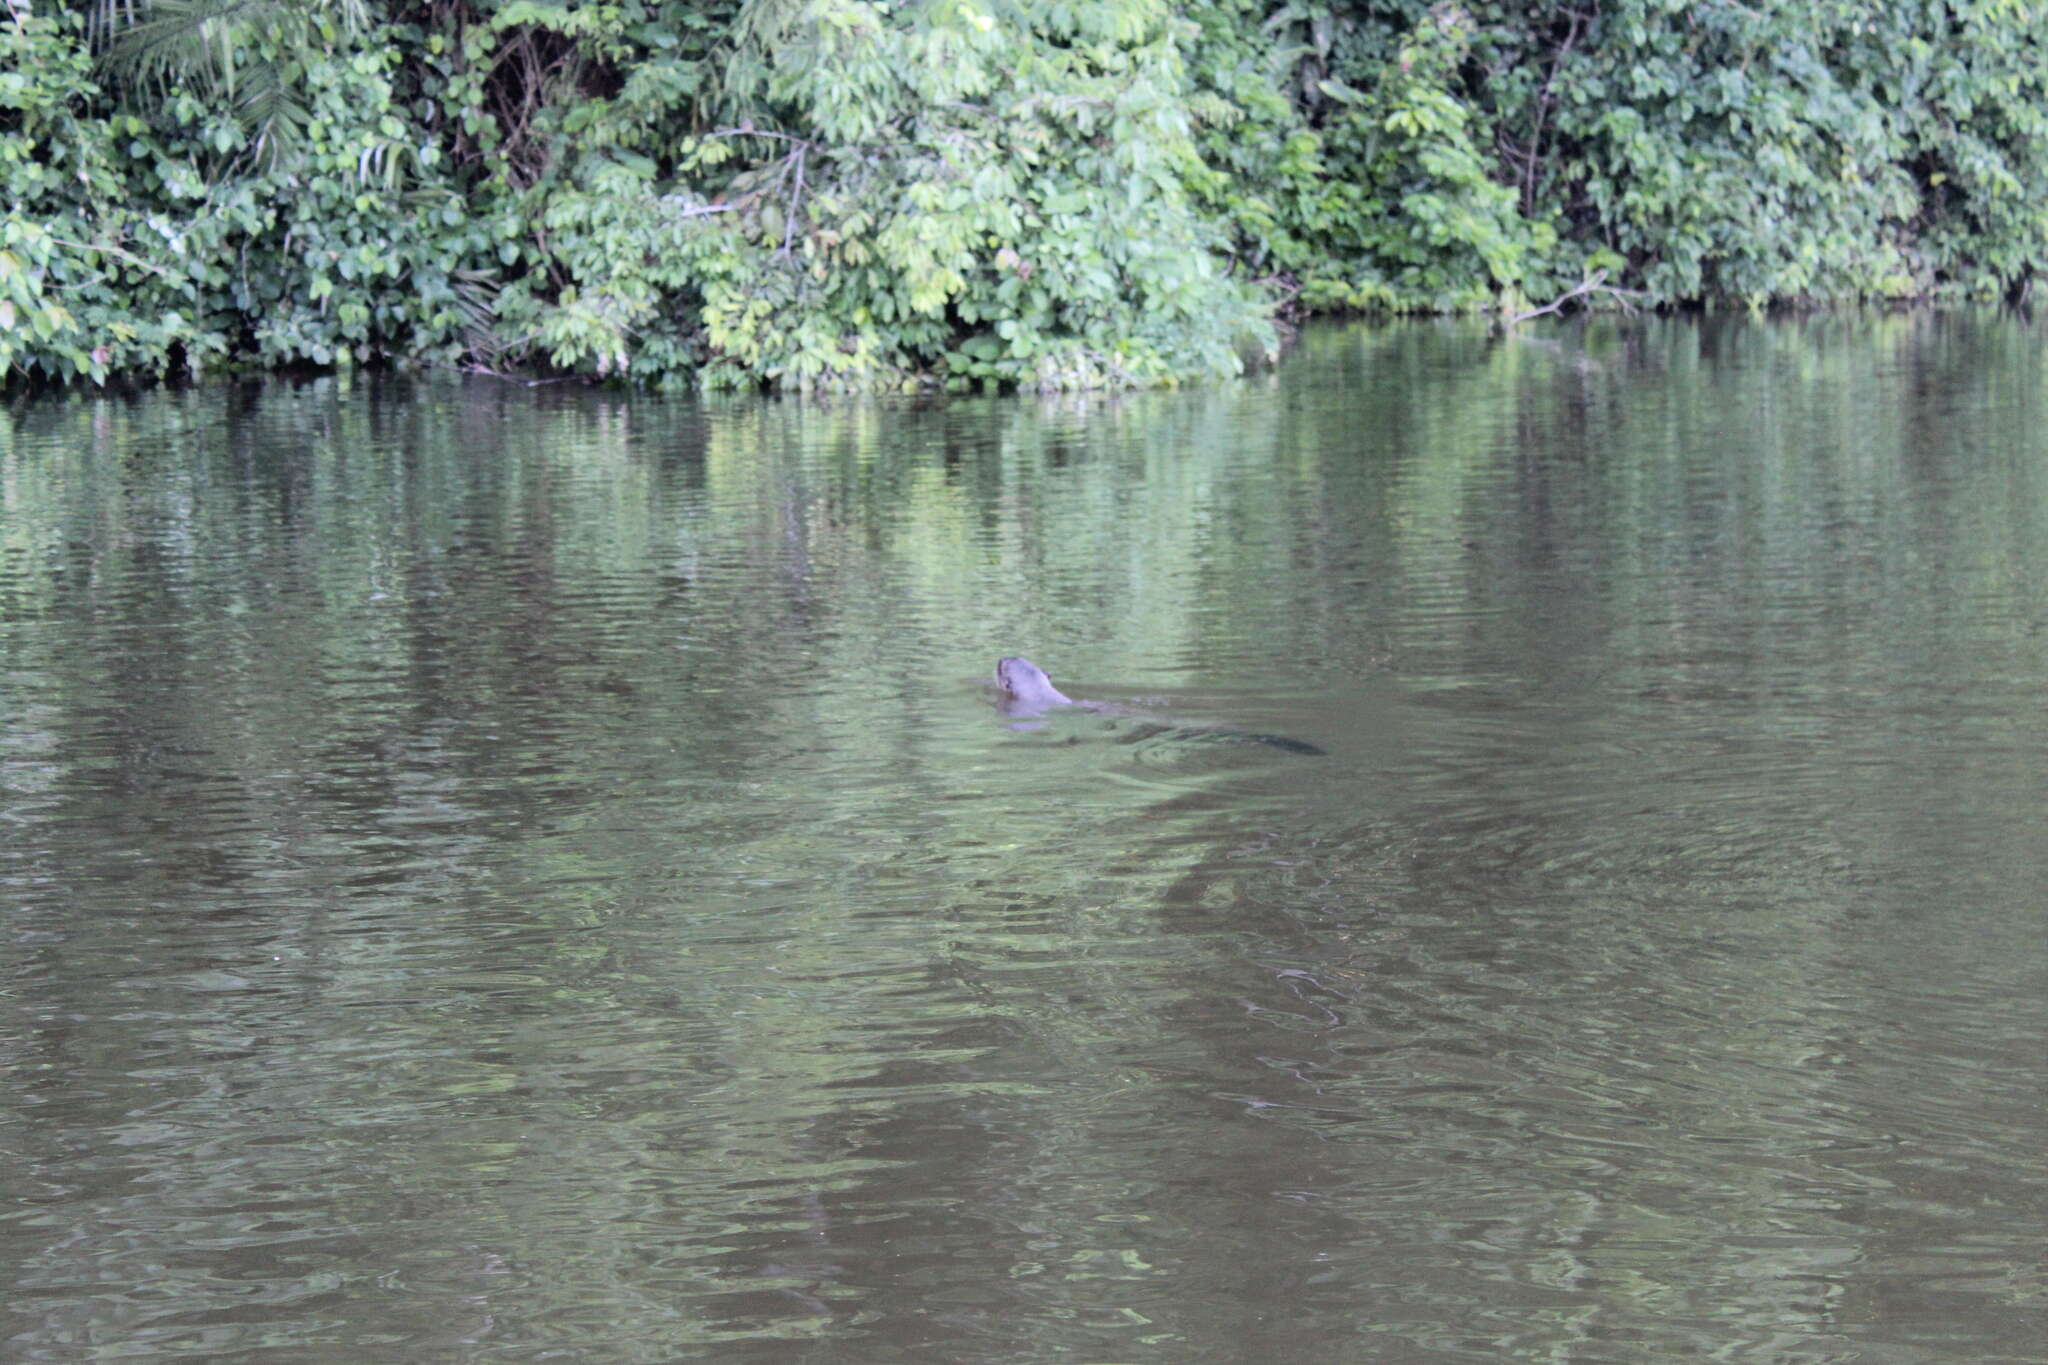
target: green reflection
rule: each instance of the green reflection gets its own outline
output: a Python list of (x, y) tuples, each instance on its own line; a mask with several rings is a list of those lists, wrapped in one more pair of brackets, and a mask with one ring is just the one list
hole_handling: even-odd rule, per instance
[[(9, 905), (0, 1143), (21, 1181), (0, 1237), (17, 1283), (10, 1340), (47, 1355), (85, 1337), (149, 1355), (464, 1358), (606, 1347), (620, 1357), (1233, 1359), (1243, 1354), (1558, 1356), (1626, 1338), (1654, 1356), (1725, 1349), (2012, 1354), (2037, 1284), (2032, 1182), (2048, 965), (2040, 944), (2044, 531), (2039, 342), (2016, 321), (1918, 316), (1776, 323), (1612, 321), (1502, 342), (1464, 324), (1310, 332), (1283, 373), (1197, 391), (1095, 400), (701, 404), (484, 385), (322, 382), (143, 394), (0, 413), (0, 881)], [(1070, 690), (1174, 721), (1299, 736), (1327, 758), (1149, 739), (1111, 713), (1009, 729), (975, 683), (1003, 652), (1030, 653)], [(1951, 1310), (1939, 1348), (1896, 1326), (1927, 1301)]]

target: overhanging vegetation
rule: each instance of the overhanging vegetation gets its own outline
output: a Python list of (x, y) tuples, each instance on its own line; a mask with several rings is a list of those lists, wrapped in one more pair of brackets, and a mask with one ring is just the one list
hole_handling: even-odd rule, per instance
[(1316, 310), (1527, 310), (1553, 301), (1762, 304), (1944, 295), (2024, 296), (2048, 255), (2048, 65), (2041, 9), (2015, 0), (1292, 4), (1255, 0), (620, 0), (606, 4), (523, 0), (0, 0), (0, 373), (9, 382), (250, 366), (426, 363), (675, 383), (816, 388), (1144, 386), (1228, 371), (1273, 348), (1275, 315)]

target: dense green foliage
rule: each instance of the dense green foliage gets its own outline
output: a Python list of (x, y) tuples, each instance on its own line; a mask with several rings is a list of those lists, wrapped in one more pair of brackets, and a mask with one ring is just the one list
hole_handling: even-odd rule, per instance
[(0, 1), (0, 375), (61, 378), (237, 365), (435, 363), (677, 382), (863, 388), (925, 383), (1116, 387), (1226, 371), (1272, 346), (1275, 309), (1516, 310), (1572, 293), (1597, 306), (1624, 288), (1653, 304), (2023, 295), (2048, 261), (2048, 17), (2017, 0), (1549, 4), (1109, 0), (160, 0)]

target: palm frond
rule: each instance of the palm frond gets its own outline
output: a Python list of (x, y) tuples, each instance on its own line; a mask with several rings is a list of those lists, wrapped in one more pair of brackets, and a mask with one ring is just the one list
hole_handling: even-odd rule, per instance
[(293, 77), (337, 39), (355, 37), (375, 21), (370, 0), (91, 0), (86, 19), (102, 67), (116, 88), (161, 91), (178, 85), (226, 106), (244, 135), (247, 150), (271, 167), (287, 162), (311, 113)]
[(237, 119), (249, 139), (248, 150), (260, 166), (273, 170), (294, 160), (311, 111), (298, 92), (276, 79), (276, 69), (267, 67), (252, 74), (245, 84), (245, 93), (234, 109)]

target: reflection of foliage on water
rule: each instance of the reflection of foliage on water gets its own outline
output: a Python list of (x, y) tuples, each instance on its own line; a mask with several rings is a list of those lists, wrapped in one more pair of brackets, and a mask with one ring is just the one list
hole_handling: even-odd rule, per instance
[[(129, 1143), (97, 1158), (99, 1224), (24, 1257), (48, 1275), (141, 1269), (166, 1198), (190, 1201), (180, 1245), (246, 1188), (303, 1190), (308, 1227), (340, 1209), (362, 1243), (311, 1266), (402, 1265), (524, 1329), (602, 1303), (651, 1343), (826, 1334), (846, 1305), (897, 1316), (922, 1285), (1003, 1285), (978, 1328), (999, 1346), (1142, 1310), (1162, 1338), (1227, 1340), (1244, 1244), (1354, 1257), (1397, 1244), (1460, 1288), (1522, 1277), (1582, 1314), (1530, 1332), (1645, 1331), (1668, 1295), (1771, 1323), (1797, 1317), (1795, 1252), (1752, 1285), (1726, 1248), (1802, 1211), (1790, 1162), (1853, 1223), (1848, 1178), (1797, 1134), (1865, 1145), (1855, 1072), (1896, 1074), (1852, 1026), (1893, 1008), (1858, 996), (1880, 982), (1962, 1058), (1942, 1084), (1966, 1085), (1996, 1043), (2039, 960), (1997, 898), (2035, 874), (2016, 823), (2038, 807), (2038, 739), (2019, 719), (2048, 669), (2030, 602), (2045, 538), (2031, 342), (2014, 324), (1915, 318), (1595, 327), (1534, 344), (1452, 326), (1307, 333), (1294, 376), (1113, 400), (676, 404), (494, 386), (281, 384), (0, 411), (0, 775), (16, 837), (0, 843), (23, 988), (46, 1018), (29, 1067), (95, 1078), (69, 1119)], [(1263, 771), (1200, 753), (1148, 770), (1079, 717), (1041, 733), (1008, 732), (969, 680), (1018, 649), (1080, 683), (1190, 719), (1299, 733), (1333, 754)], [(1273, 1272), (1309, 1330), (1362, 1332), (1372, 1309), (1281, 1256)], [(168, 1277), (188, 1306), (218, 1304), (214, 1260), (188, 1250)], [(1969, 983), (1947, 1002), (1884, 967), (1904, 936), (1942, 980)], [(1904, 929), (1906, 904), (1984, 906), (1961, 934)], [(1470, 1235), (1442, 1237), (1448, 1198)]]

